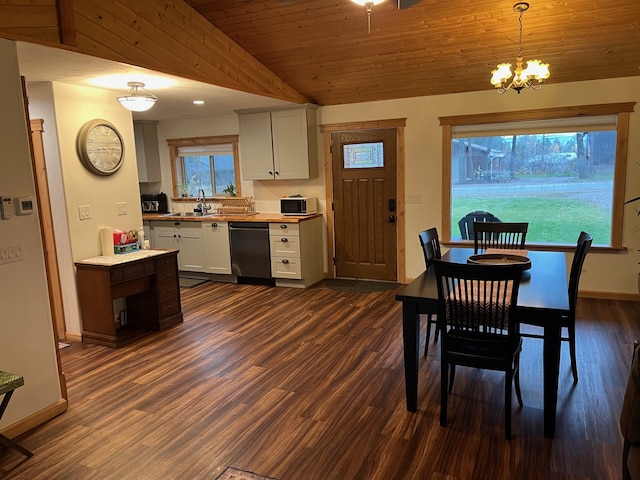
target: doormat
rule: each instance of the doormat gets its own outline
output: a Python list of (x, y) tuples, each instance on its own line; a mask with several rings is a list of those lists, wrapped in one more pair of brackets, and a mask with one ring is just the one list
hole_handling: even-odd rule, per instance
[(179, 284), (180, 288), (192, 288), (203, 284), (208, 282), (208, 280), (206, 279), (202, 279), (186, 277), (179, 277)]
[(242, 470), (232, 467), (228, 467), (214, 480), (276, 480), (274, 477), (262, 476), (249, 471)]
[(396, 288), (400, 286), (400, 284), (395, 282), (384, 282), (380, 281), (358, 280), (335, 279), (325, 279), (325, 285), (329, 288), (337, 291), (349, 293), (363, 293), (378, 292)]

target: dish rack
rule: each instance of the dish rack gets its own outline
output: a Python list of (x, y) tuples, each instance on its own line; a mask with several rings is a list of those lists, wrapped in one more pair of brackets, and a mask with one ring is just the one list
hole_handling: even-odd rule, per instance
[(253, 205), (252, 201), (253, 197), (223, 197), (219, 199), (221, 205), (219, 209), (219, 213), (224, 214), (246, 214), (253, 213)]

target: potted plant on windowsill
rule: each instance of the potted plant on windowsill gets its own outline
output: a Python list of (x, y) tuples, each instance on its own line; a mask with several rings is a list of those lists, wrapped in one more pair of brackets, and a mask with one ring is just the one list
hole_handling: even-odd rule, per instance
[(223, 191), (227, 197), (235, 197), (236, 195), (235, 185), (231, 184), (228, 184)]

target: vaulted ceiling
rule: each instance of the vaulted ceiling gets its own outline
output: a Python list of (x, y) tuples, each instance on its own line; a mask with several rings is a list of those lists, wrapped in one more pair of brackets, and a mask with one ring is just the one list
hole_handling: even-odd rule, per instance
[[(399, 10), (394, 0), (388, 0), (372, 8), (371, 33), (367, 33), (367, 20), (364, 7), (347, 0), (185, 0), (193, 8), (265, 66), (310, 101), (322, 105), (326, 105), (484, 90), (491, 90), (490, 75), (496, 64), (506, 62), (514, 64), (518, 48), (518, 14), (513, 12), (514, 0), (422, 0), (412, 7)], [(523, 56), (525, 60), (536, 58), (550, 64), (551, 76), (547, 83), (569, 82), (640, 75), (640, 0), (530, 0), (530, 8), (523, 16)]]

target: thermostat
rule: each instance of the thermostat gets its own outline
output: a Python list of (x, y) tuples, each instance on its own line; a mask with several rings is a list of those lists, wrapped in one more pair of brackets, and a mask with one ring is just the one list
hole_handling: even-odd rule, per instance
[(34, 210), (34, 203), (33, 196), (27, 196), (25, 197), (21, 197), (17, 198), (16, 207), (16, 215), (25, 215), (32, 214)]

